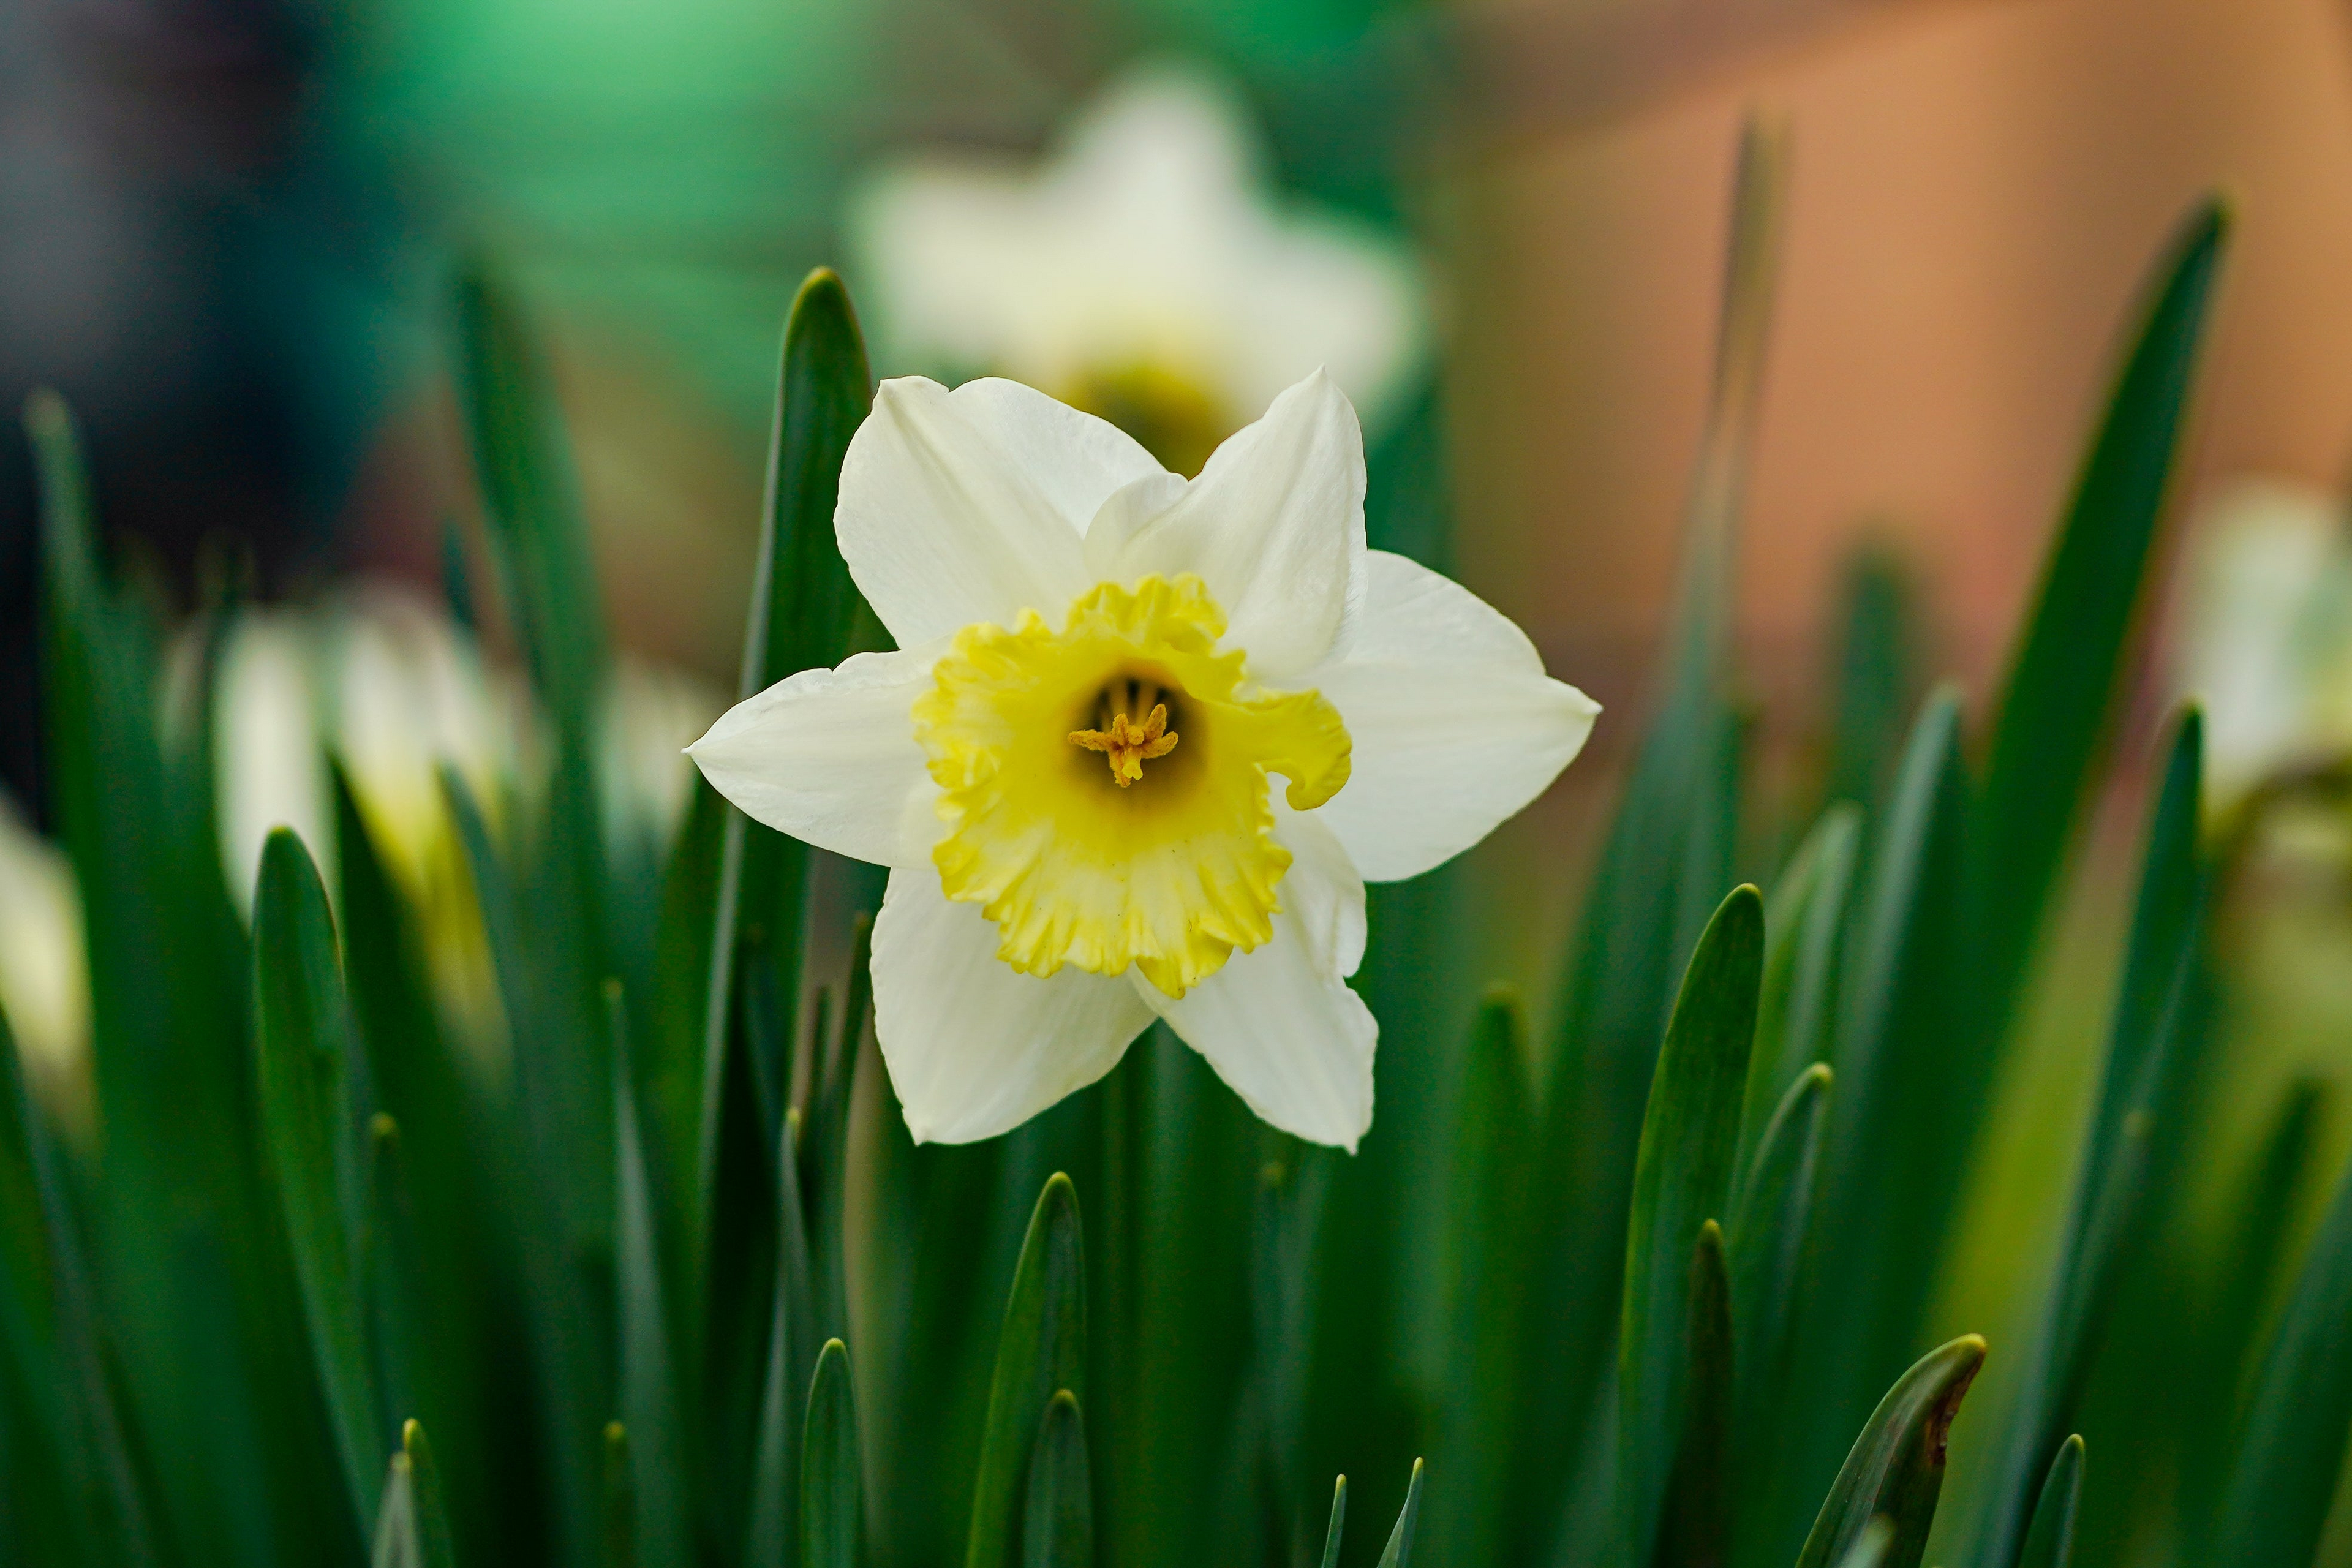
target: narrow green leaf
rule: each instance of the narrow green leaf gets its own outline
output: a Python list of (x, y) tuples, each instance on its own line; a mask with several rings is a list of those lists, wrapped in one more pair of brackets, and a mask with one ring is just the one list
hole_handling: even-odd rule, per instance
[(1530, 1195), (1524, 1176), (1534, 1152), (1535, 1133), (1517, 999), (1496, 991), (1481, 1006), (1466, 1060), (1456, 1124), (1449, 1250), (1449, 1342), (1454, 1348), (1440, 1417), (1441, 1454), (1450, 1482), (1432, 1505), (1431, 1537), (1448, 1545), (1446, 1555), (1466, 1562), (1491, 1562), (1503, 1554), (1528, 1388), (1520, 1375), (1527, 1304), (1517, 1284), (1528, 1268)]
[(1832, 1088), (1832, 1071), (1818, 1062), (1796, 1079), (1768, 1121), (1734, 1199), (1729, 1240), (1733, 1300), (1737, 1302), (1738, 1426), (1750, 1443), (1764, 1440), (1785, 1381), (1788, 1339), (1798, 1295), (1799, 1273), (1809, 1246)]
[(1784, 130), (1752, 120), (1744, 127), (1733, 191), (1711, 397), (1685, 510), (1683, 560), (1663, 700), (1627, 781), (1575, 930), (1558, 1026), (1545, 1068), (1536, 1224), (1542, 1269), (1528, 1312), (1527, 1464), (1508, 1537), (1517, 1554), (1543, 1552), (1557, 1523), (1553, 1500), (1568, 1487), (1606, 1376), (1625, 1258), (1624, 1237), (1645, 1098), (1682, 969), (1734, 872), (1743, 727), (1723, 700), (1723, 679), (1740, 516), (1755, 444), (1787, 198), (1789, 148)]
[(1076, 1194), (1067, 1176), (1057, 1173), (1045, 1184), (1027, 1228), (1001, 1331), (976, 1479), (965, 1568), (1008, 1568), (1015, 1552), (1016, 1513), (1032, 1443), (1057, 1391), (1076, 1394), (1084, 1384), (1086, 1325), (1084, 1248)]
[[(771, 1212), (776, 1128), (740, 1102), (758, 1086), (744, 1059), (747, 946), (761, 949), (759, 977), (789, 1030), (802, 989), (803, 926), (810, 863), (808, 847), (725, 807), (708, 938), (694, 1154), (685, 1263), (698, 1296), (688, 1322), (687, 1363), (722, 1434), (759, 1426), (756, 1406), (741, 1423), (729, 1414), (743, 1385), (756, 1386), (763, 1367), (770, 1276), (761, 1253), (776, 1225)], [(834, 665), (848, 654), (859, 599), (839, 554), (833, 525), (840, 467), (850, 438), (871, 404), (871, 381), (854, 312), (838, 278), (823, 269), (810, 275), (795, 298), (783, 331), (765, 494), (738, 695), (744, 699), (805, 668)], [(724, 1486), (740, 1462), (722, 1440), (713, 1470)], [(778, 1082), (789, 1082), (792, 1063), (777, 1063)]]
[(1028, 1464), (1022, 1516), (1022, 1568), (1092, 1568), (1095, 1557), (1092, 1488), (1083, 1419), (1076, 1396), (1066, 1388), (1056, 1391), (1045, 1408)]
[(797, 1117), (790, 1119), (777, 1163), (778, 1229), (765, 1373), (752, 1468), (746, 1562), (752, 1568), (790, 1568), (798, 1542), (803, 1507), (798, 1490), (807, 1461), (801, 1447), (808, 1409), (800, 1391), (811, 1385), (814, 1363), (819, 1359), (805, 1227), (796, 1157)]
[(2052, 1287), (2023, 1386), (2013, 1407), (1979, 1556), (1994, 1565), (2017, 1562), (2035, 1504), (2066, 1431), (2074, 1425), (2090, 1362), (2111, 1310), (2121, 1269), (2143, 1247), (2166, 1153), (2189, 1138), (2186, 1100), (2194, 1079), (2200, 1028), (2193, 992), (2200, 976), (2205, 872), (2200, 849), (2202, 721), (2193, 707), (2176, 724), (2147, 826), (2141, 882), (2093, 1121), (2083, 1152), (2057, 1278)]
[(455, 1549), (438, 1469), (431, 1446), (420, 1423), (411, 1418), (403, 1425), (402, 1451), (408, 1461), (420, 1555), (420, 1568), (455, 1568)]
[(1859, 853), (1863, 814), (1858, 806), (1843, 802), (1831, 805), (1800, 845), (1767, 902), (1765, 952), (1755, 1046), (1748, 1070), (1736, 1171), (1750, 1168), (1765, 1125), (1800, 1075), (1815, 1062), (1827, 1060), (1833, 1048), (1841, 963)]
[(2291, 1085), (2223, 1206), (2222, 1240), (2212, 1274), (2217, 1286), (2195, 1315), (2193, 1334), (2180, 1357), (2185, 1374), (2176, 1385), (2187, 1442), (2179, 1487), (2189, 1562), (2216, 1562), (2210, 1545), (2231, 1480), (2241, 1392), (2251, 1384), (2267, 1301), (2282, 1294), (2295, 1223), (2326, 1176), (2324, 1140), (2331, 1088), (2320, 1079), (2305, 1079)]
[(1985, 1342), (1970, 1334), (1945, 1344), (1920, 1360), (1890, 1389), (1860, 1434), (1822, 1506), (1798, 1560), (1798, 1568), (1822, 1568), (1843, 1561), (1874, 1519), (1884, 1516), (1894, 1527), (1883, 1568), (1917, 1568), (1925, 1552), (1943, 1480), (1949, 1428), (1984, 1358)]
[(629, 1445), (625, 1424), (615, 1419), (605, 1426), (603, 1436), (599, 1513), (600, 1568), (634, 1568), (635, 1562), (636, 1529), (633, 1469), (629, 1454)]
[(1658, 1568), (1717, 1568), (1727, 1560), (1733, 1493), (1729, 1477), (1735, 1372), (1732, 1297), (1723, 1235), (1715, 1220), (1702, 1225), (1690, 1263), (1682, 1394), (1675, 1445), (1651, 1561)]
[(1410, 1568), (1423, 1493), (1423, 1465), (1421, 1459), (1415, 1458), (1405, 1501), (1379, 1561), (1379, 1568)]
[(2160, 261), (2139, 327), (2084, 464), (2008, 675), (1991, 738), (1970, 882), (1979, 926), (1975, 990), (1984, 1034), (2003, 1033), (2051, 887), (2104, 742), (2126, 637), (2140, 595), (2195, 370), (2204, 322), (2230, 226), (2227, 210), (2210, 199), (2189, 213)]
[(1824, 791), (1825, 800), (1873, 807), (1878, 801), (1901, 746), (1905, 726), (1918, 700), (1916, 591), (1897, 557), (1882, 546), (1864, 545), (1845, 563), (1842, 643), (1831, 689), (1836, 692), (1831, 759)]
[(379, 1111), (369, 1120), (366, 1131), (365, 1169), (368, 1201), (358, 1252), (363, 1334), (368, 1344), (379, 1407), (388, 1414), (416, 1409), (415, 1375), (425, 1331), (418, 1291), (424, 1274), (400, 1125), (390, 1113)]
[(862, 1568), (865, 1556), (861, 1456), (854, 1390), (845, 1348), (839, 1339), (832, 1339), (821, 1350), (809, 1394), (802, 1454), (800, 1529), (800, 1561), (803, 1568)]
[(2084, 1445), (2080, 1435), (2072, 1435), (2061, 1446), (2042, 1486), (2020, 1560), (2020, 1568), (2070, 1568), (2073, 1560), (2076, 1523), (2080, 1507), (2084, 1476)]
[(258, 1085), (268, 1151), (291, 1244), (310, 1345), (357, 1519), (364, 1529), (377, 1503), (375, 1479), (382, 1454), (391, 1446), (373, 1374), (353, 1249), (363, 1210), (361, 1165), (347, 1078), (352, 1049), (352, 1032), (326, 892), (308, 852), (290, 829), (273, 830), (264, 847), (255, 912), (255, 1010)]
[(1693, 954), (1658, 1060), (1643, 1129), (1626, 1243), (1623, 1311), (1619, 1347), (1619, 1495), (1631, 1562), (1648, 1562), (1674, 1458), (1683, 1393), (1692, 1249), (1704, 1225), (1727, 1211), (1733, 1155), (1756, 1021), (1763, 949), (1763, 904), (1755, 888), (1742, 885), (1725, 899)]
[[(38, 1438), (60, 1468), (68, 1495), (58, 1501), (70, 1512), (67, 1525), (80, 1561), (143, 1568), (159, 1561), (150, 1506), (134, 1467), (98, 1339), (100, 1321), (89, 1268), (68, 1201), (64, 1173), (42, 1115), (26, 1091), (12, 1032), (0, 1016), (0, 1324), (21, 1385), (30, 1397), (40, 1398), (46, 1428)], [(34, 1468), (26, 1464), (15, 1473), (30, 1477)]]
[(2313, 1563), (2352, 1433), (2352, 1338), (2344, 1329), (2352, 1317), (2352, 1173), (2342, 1181), (2306, 1256), (2299, 1279), (2269, 1342), (2239, 1435), (2238, 1453), (2221, 1510), (2212, 1562), (2297, 1568)]
[(648, 1568), (688, 1568), (692, 1561), (686, 1481), (685, 1444), (669, 1333), (668, 1314), (661, 1289), (660, 1256), (639, 1132), (635, 1085), (625, 1065), (630, 1060), (622, 986), (615, 980), (607, 984), (606, 1003), (614, 1074), (616, 1289), (620, 1361), (619, 1395), (633, 1469), (637, 1561)]
[(392, 1454), (375, 1512), (372, 1568), (425, 1568), (416, 1517), (411, 1462), (406, 1453), (397, 1452)]
[(536, 688), (554, 710), (560, 730), (583, 725), (599, 695), (605, 660), (604, 617), (559, 410), (546, 367), (519, 309), (505, 289), (477, 265), (457, 281), (456, 312), (460, 354), (458, 390), (495, 559)]
[(1336, 1479), (1325, 1543), (1320, 1561), (1320, 1568), (1338, 1568), (1343, 1536), (1347, 1498), (1347, 1482), (1344, 1474)]

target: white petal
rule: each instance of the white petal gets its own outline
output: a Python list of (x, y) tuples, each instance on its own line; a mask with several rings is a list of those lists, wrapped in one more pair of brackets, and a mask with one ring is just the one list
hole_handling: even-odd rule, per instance
[(1418, 875), (1469, 847), (1540, 794), (1582, 747), (1600, 708), (1577, 689), (1546, 677), (1535, 647), (1510, 621), (1463, 587), (1399, 555), (1371, 551), (1368, 561), (1366, 601), (1346, 653), (1310, 681), (1336, 706), (1353, 741), (1351, 777), (1336, 797), (1314, 814), (1337, 834), (1366, 878), (1378, 882)]
[(976, 905), (946, 900), (935, 872), (925, 867), (893, 871), (873, 932), (872, 964), (877, 1041), (911, 1131), (918, 1142), (970, 1142), (1008, 1131), (1108, 1073), (1153, 1016), (1129, 980), (1065, 968), (1048, 980), (1017, 973), (997, 958), (998, 932)]
[(794, 837), (851, 858), (886, 865), (927, 867), (936, 831), (924, 837), (908, 805), (932, 789), (911, 716), (912, 704), (929, 688), (931, 669), (946, 646), (941, 639), (911, 650), (856, 655), (836, 668), (803, 671), (734, 706), (687, 751), (714, 787), (751, 817)]
[(1360, 432), (1353, 409), (1330, 378), (1319, 371), (1276, 398), (1263, 418), (1227, 439), (1174, 504), (1145, 521), (1135, 509), (1108, 509), (1088, 539), (1088, 556), (1101, 574), (1127, 583), (1148, 574), (1198, 574), (1228, 618), (1225, 644), (1247, 653), (1251, 675), (1274, 683), (1324, 658), (1338, 644), (1353, 602), (1360, 599), (1364, 536), (1365, 469)]
[(841, 549), (857, 585), (902, 648), (981, 621), (1011, 626), (1024, 609), (1034, 609), (1057, 626), (1068, 605), (1093, 582), (1084, 564), (1080, 534), (1104, 499), (1123, 484), (1160, 470), (1139, 446), (1107, 424), (1011, 382), (983, 380), (950, 391), (921, 377), (886, 381), (845, 454), (835, 524)]
[(1373, 1058), (1379, 1027), (1367, 1007), (1338, 974), (1317, 962), (1313, 942), (1300, 913), (1287, 904), (1276, 918), (1274, 939), (1253, 952), (1234, 954), (1225, 965), (1179, 999), (1171, 999), (1138, 977), (1135, 989), (1264, 1121), (1301, 1138), (1353, 1151), (1373, 1115)]
[(1366, 894), (1363, 878), (1341, 841), (1321, 819), (1321, 812), (1296, 812), (1289, 807), (1277, 788), (1271, 795), (1279, 841), (1293, 853), (1293, 865), (1278, 885), (1279, 908), (1297, 915), (1317, 968), (1345, 976), (1353, 974), (1360, 965), (1367, 943)]

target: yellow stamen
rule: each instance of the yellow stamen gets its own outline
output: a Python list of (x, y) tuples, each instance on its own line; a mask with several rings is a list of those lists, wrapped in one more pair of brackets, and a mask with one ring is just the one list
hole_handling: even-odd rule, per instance
[(1066, 739), (1082, 748), (1104, 753), (1116, 783), (1123, 789), (1142, 779), (1142, 762), (1164, 756), (1177, 746), (1179, 735), (1166, 731), (1167, 710), (1164, 703), (1155, 704), (1141, 725), (1132, 723), (1125, 712), (1115, 713), (1108, 730), (1071, 731)]

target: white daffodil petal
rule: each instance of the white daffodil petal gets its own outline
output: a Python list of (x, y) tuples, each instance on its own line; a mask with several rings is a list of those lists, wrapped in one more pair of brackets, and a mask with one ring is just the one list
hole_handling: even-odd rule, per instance
[(1107, 1074), (1153, 1016), (1129, 980), (1066, 968), (1045, 980), (1016, 973), (996, 957), (1000, 933), (975, 905), (946, 900), (935, 873), (925, 868), (893, 871), (873, 931), (872, 960), (877, 1038), (910, 1130), (918, 1142), (968, 1142), (1007, 1131)]
[(1354, 743), (1349, 784), (1315, 815), (1337, 834), (1367, 879), (1378, 881), (1412, 877), (1466, 849), (1541, 793), (1583, 746), (1600, 707), (1577, 689), (1546, 677), (1535, 647), (1515, 626), (1469, 591), (1400, 555), (1370, 552), (1364, 606), (1344, 657), (1310, 678), (1339, 712)]
[(1159, 471), (1146, 453), (1114, 428), (1025, 387), (1000, 381), (971, 382), (953, 392), (920, 377), (886, 381), (845, 455), (835, 527), (844, 557), (866, 600), (903, 648), (980, 621), (1012, 626), (1025, 608), (1055, 620), (1093, 580), (1085, 568), (1080, 535), (1105, 497), (1134, 479)]
[(1135, 989), (1246, 1103), (1262, 1121), (1301, 1138), (1353, 1151), (1373, 1116), (1373, 1058), (1379, 1028), (1369, 1010), (1344, 981), (1318, 965), (1299, 920), (1287, 913), (1276, 917), (1275, 940), (1248, 953), (1236, 952), (1223, 967), (1176, 1000), (1138, 979)]
[(1246, 650), (1253, 677), (1272, 680), (1305, 668), (1333, 652), (1362, 589), (1365, 476), (1361, 436), (1353, 409), (1330, 378), (1319, 371), (1277, 397), (1262, 419), (1226, 440), (1180, 499), (1134, 531), (1119, 551), (1115, 580), (1129, 583), (1148, 574), (1197, 574), (1227, 616), (1226, 645)]
[(687, 752), (715, 788), (754, 819), (806, 842), (858, 859), (887, 865), (928, 868), (931, 837), (922, 837), (908, 801), (931, 790), (923, 751), (917, 741), (910, 710), (945, 645), (937, 641), (908, 651), (856, 655), (835, 669), (812, 669), (792, 677), (732, 707)]
[(1345, 976), (1353, 974), (1361, 963), (1368, 938), (1364, 879), (1342, 842), (1322, 818), (1322, 812), (1292, 811), (1278, 790), (1271, 794), (1278, 839), (1293, 855), (1293, 865), (1277, 888), (1281, 910), (1295, 914), (1318, 969)]

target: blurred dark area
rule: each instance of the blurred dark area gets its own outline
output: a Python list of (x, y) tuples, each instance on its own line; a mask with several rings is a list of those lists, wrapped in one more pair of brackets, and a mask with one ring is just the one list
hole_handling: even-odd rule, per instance
[(181, 599), (209, 575), (250, 574), (262, 591), (276, 591), (324, 570), (365, 414), (371, 366), (359, 345), (318, 329), (321, 305), (366, 274), (379, 226), (352, 195), (366, 184), (328, 163), (307, 132), (322, 25), (310, 8), (263, 0), (26, 2), (0, 9), (0, 380), (11, 415), (11, 438), (0, 444), (0, 782), (37, 814), (37, 510), (26, 450), (13, 418), (32, 388), (52, 385), (68, 397), (85, 428), (101, 513), (116, 559), (159, 595)]

